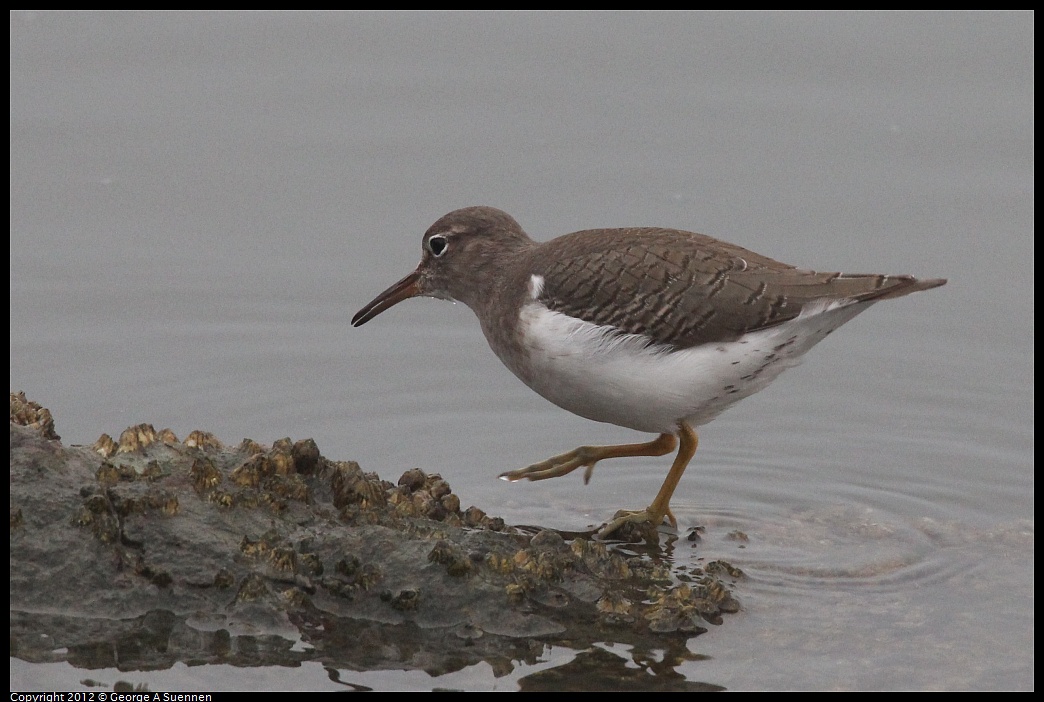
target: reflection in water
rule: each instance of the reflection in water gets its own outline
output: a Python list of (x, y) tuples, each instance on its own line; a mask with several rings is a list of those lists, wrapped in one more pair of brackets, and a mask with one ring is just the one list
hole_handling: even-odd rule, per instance
[(569, 663), (526, 676), (519, 680), (520, 690), (525, 692), (548, 691), (670, 692), (695, 691), (721, 691), (727, 688), (686, 679), (677, 669), (681, 662), (702, 660), (707, 657), (691, 653), (683, 643), (677, 643), (662, 650), (638, 653), (625, 647), (602, 644), (578, 653)]

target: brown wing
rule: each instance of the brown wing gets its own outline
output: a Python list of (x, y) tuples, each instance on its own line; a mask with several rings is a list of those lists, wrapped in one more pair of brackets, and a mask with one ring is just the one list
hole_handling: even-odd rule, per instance
[(945, 280), (918, 280), (909, 276), (849, 275), (801, 270), (740, 247), (699, 234), (667, 229), (637, 228), (581, 231), (549, 242), (541, 249), (543, 285), (540, 301), (552, 310), (627, 333), (647, 335), (657, 343), (682, 348), (723, 341), (734, 341), (746, 332), (776, 325), (797, 316), (805, 306), (815, 302), (841, 300), (864, 302), (898, 296), (944, 284)]

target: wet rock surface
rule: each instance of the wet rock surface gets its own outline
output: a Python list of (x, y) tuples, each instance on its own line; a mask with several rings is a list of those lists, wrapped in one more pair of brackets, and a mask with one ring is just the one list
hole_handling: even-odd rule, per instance
[[(413, 468), (391, 483), (351, 462), (325, 459), (313, 441), (281, 439), (268, 448), (248, 439), (230, 448), (206, 432), (194, 432), (183, 440), (145, 424), (126, 429), (116, 441), (105, 434), (90, 447), (62, 446), (49, 411), (12, 393), (10, 433), (11, 655), (34, 662), (64, 660), (85, 668), (153, 669), (175, 664), (291, 665), (308, 659), (353, 670), (421, 669), (435, 676), (486, 660), (498, 675), (510, 672), (518, 661), (536, 662), (549, 644), (581, 649), (605, 640), (633, 646), (635, 651), (667, 651), (665, 660), (691, 658), (684, 641), (739, 609), (729, 587), (742, 573), (725, 562), (714, 562), (705, 571), (672, 568), (656, 544), (609, 544), (584, 535), (510, 527), (476, 507), (464, 508), (445, 479)], [(535, 687), (547, 685), (553, 674), (532, 678)], [(619, 675), (635, 673), (617, 657)], [(679, 678), (676, 689), (691, 689)]]

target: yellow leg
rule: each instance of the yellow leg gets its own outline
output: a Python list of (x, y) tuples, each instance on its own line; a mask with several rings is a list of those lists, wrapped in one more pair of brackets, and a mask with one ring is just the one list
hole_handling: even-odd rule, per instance
[(662, 523), (664, 516), (668, 517), (672, 526), (677, 528), (677, 522), (669, 507), (669, 502), (685, 469), (692, 458), (698, 445), (698, 435), (686, 422), (679, 422), (679, 430), (680, 446), (671, 468), (652, 504), (646, 510), (618, 512), (614, 519), (599, 531), (599, 536), (605, 536), (619, 529), (623, 524), (631, 522), (649, 522), (655, 527)]
[[(595, 464), (601, 460), (611, 458), (664, 455), (672, 451), (677, 444), (674, 434), (664, 433), (654, 440), (646, 443), (606, 446), (581, 446), (576, 449), (522, 469), (502, 473), (499, 478), (514, 482), (523, 479), (534, 481), (563, 476), (581, 467), (586, 467), (584, 478), (585, 485), (589, 480)], [(669, 501), (669, 492), (665, 499)]]

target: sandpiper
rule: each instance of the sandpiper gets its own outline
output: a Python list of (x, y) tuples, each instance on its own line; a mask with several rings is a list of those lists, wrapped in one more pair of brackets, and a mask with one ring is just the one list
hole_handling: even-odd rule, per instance
[(822, 273), (787, 265), (732, 244), (689, 231), (645, 227), (583, 230), (540, 243), (533, 241), (510, 215), (489, 206), (458, 209), (437, 220), (422, 237), (422, 258), (417, 268), (362, 308), (351, 321), (357, 327), (406, 298), (424, 296), (461, 301), (475, 312), (489, 345), (503, 363), (528, 386), (553, 403), (582, 417), (659, 435), (649, 443), (583, 447), (500, 476), (508, 480), (544, 480), (584, 468), (587, 482), (597, 461), (610, 458), (665, 455), (679, 447), (673, 465), (651, 505), (643, 510), (620, 512), (599, 531), (606, 536), (627, 522), (676, 523), (669, 501), (698, 444), (695, 427), (707, 423), (732, 404), (761, 390), (828, 334), (876, 302), (944, 285), (945, 279), (919, 279), (904, 275)]

